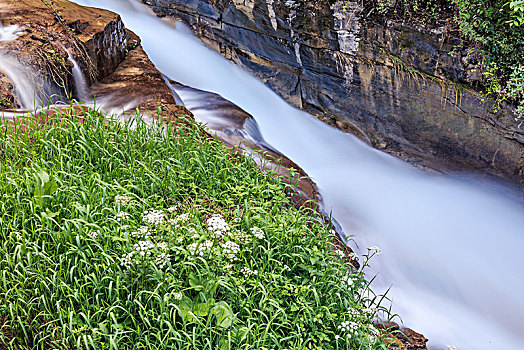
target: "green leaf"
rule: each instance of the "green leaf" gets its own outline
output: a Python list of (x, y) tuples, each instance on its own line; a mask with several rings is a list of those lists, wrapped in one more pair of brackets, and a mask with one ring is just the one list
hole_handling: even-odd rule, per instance
[(189, 284), (194, 290), (199, 291), (203, 290), (204, 288), (203, 284), (199, 276), (194, 275), (196, 274), (191, 273), (189, 276)]
[(206, 316), (209, 314), (209, 310), (210, 306), (209, 307), (208, 303), (198, 303), (194, 305), (194, 307), (193, 312), (194, 310), (195, 315), (200, 316)]
[(216, 303), (212, 309), (211, 314), (217, 318), (217, 326), (222, 328), (226, 328), (230, 327), (233, 321), (234, 314), (230, 306), (225, 301), (221, 301)]

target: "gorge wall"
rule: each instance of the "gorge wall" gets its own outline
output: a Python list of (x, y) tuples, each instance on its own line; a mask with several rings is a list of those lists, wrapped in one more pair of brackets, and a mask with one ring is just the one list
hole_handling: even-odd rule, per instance
[(224, 0), (143, 0), (160, 16), (172, 16), (185, 22), (209, 46), (255, 75), (294, 106), (303, 109), (330, 124), (358, 136), (375, 147), (420, 166), (442, 171), (465, 170), (496, 176), (515, 183), (523, 183), (524, 126), (516, 124), (510, 108), (500, 108), (494, 112), (494, 102), (463, 86), (479, 79), (467, 53), (456, 49), (457, 40), (450, 36), (441, 28), (418, 28), (390, 21), (386, 25), (368, 18), (355, 3), (347, 8), (333, 11), (326, 1)]

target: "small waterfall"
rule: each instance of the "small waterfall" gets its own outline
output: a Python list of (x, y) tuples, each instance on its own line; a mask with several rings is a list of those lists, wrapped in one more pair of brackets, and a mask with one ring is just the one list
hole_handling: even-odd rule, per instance
[(13, 84), (14, 86), (14, 96), (22, 108), (33, 109), (42, 105), (42, 100), (39, 96), (37, 84), (29, 78), (35, 76), (29, 70), (21, 65), (18, 61), (11, 57), (4, 54), (0, 54), (0, 71), (4, 72)]
[(77, 98), (79, 102), (88, 102), (92, 100), (92, 98), (89, 87), (86, 80), (84, 75), (79, 65), (72, 55), (69, 50), (65, 49), (66, 53), (67, 51), (69, 61), (73, 64), (72, 72), (74, 80), (76, 93)]
[(0, 23), (0, 43), (3, 42), (10, 42), (15, 40), (22, 34), (23, 30), (23, 28), (18, 25), (9, 25), (5, 27), (3, 26), (1, 20)]
[(372, 262), (378, 276), (374, 283), (375, 288), (384, 290), (392, 286), (389, 297), (393, 299), (393, 311), (400, 314), (406, 324), (427, 336), (433, 349), (446, 349), (445, 344), (455, 345), (460, 350), (509, 350), (524, 349), (524, 312), (522, 268), (524, 264), (524, 203), (499, 195), (497, 186), (490, 182), (476, 183), (449, 177), (432, 177), (418, 171), (401, 161), (369, 147), (351, 135), (345, 134), (290, 106), (262, 83), (204, 46), (179, 25), (173, 28), (145, 10), (136, 11), (137, 2), (128, 0), (75, 0), (80, 4), (107, 8), (120, 14), (128, 28), (140, 35), (145, 50), (162, 73), (182, 84), (217, 93), (236, 104), (254, 117), (265, 140), (294, 161), (312, 177), (318, 185), (326, 206), (348, 234), (352, 234), (364, 252), (366, 246), (379, 245), (384, 253)]

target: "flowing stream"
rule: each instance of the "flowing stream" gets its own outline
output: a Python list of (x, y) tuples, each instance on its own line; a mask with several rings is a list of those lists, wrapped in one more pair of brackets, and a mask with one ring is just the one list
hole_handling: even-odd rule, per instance
[(522, 201), (498, 194), (502, 188), (506, 193), (513, 190), (494, 183), (475, 183), (457, 178), (429, 176), (396, 159), (367, 146), (351, 135), (345, 134), (290, 106), (262, 83), (203, 45), (182, 25), (171, 26), (155, 16), (143, 5), (133, 0), (76, 0), (79, 4), (104, 8), (120, 13), (127, 27), (141, 36), (143, 46), (157, 68), (167, 77), (188, 86), (220, 94), (254, 116), (264, 139), (303, 168), (317, 183), (327, 210), (331, 210), (345, 232), (355, 238), (347, 243), (362, 254), (368, 246), (379, 245), (384, 253), (371, 261), (370, 276), (378, 275), (373, 285), (378, 293), (392, 286), (389, 296), (393, 301), (393, 310), (402, 316), (404, 323), (427, 336), (433, 349), (445, 349), (448, 343), (460, 349), (474, 349), (513, 350), (524, 349), (524, 281), (522, 270), (524, 266), (524, 205)]

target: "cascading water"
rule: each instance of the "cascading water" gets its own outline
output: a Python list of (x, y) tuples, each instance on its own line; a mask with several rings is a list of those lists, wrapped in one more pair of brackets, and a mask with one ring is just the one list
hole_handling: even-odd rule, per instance
[(84, 75), (79, 65), (72, 55), (69, 50), (66, 49), (68, 56), (69, 61), (73, 64), (72, 72), (75, 85), (77, 99), (81, 102), (88, 102), (92, 100), (90, 90)]
[(385, 253), (372, 261), (373, 272), (379, 274), (374, 284), (377, 291), (392, 286), (389, 296), (393, 301), (394, 311), (402, 315), (404, 322), (427, 336), (433, 349), (442, 349), (446, 343), (456, 345), (458, 349), (476, 349), (514, 350), (524, 348), (524, 300), (524, 281), (521, 270), (524, 266), (524, 203), (497, 194), (497, 185), (489, 183), (472, 183), (449, 177), (432, 177), (418, 171), (404, 163), (367, 146), (354, 137), (343, 133), (290, 106), (264, 85), (197, 41), (182, 25), (171, 27), (154, 16), (143, 5), (131, 0), (77, 0), (78, 4), (102, 7), (119, 13), (127, 26), (141, 36), (144, 48), (161, 72), (170, 78), (192, 87), (218, 93), (239, 106), (255, 117), (263, 136), (268, 142), (302, 167), (317, 182), (327, 208), (331, 210), (346, 232), (354, 235), (358, 246), (379, 245)]
[(3, 26), (1, 20), (0, 23), (0, 42), (10, 42), (16, 40), (23, 30), (19, 25), (13, 25)]
[[(0, 49), (0, 70), (7, 76), (14, 86), (14, 97), (22, 108), (27, 109), (34, 109), (43, 105), (67, 101), (68, 99), (63, 97), (61, 92), (51, 86), (42, 78), (32, 72), (30, 68), (23, 65), (16, 59), (7, 53)], [(16, 40), (23, 32), (23, 28), (18, 25), (10, 25), (5, 27), (0, 23), (0, 44), (10, 42)]]
[(42, 101), (40, 97), (35, 82), (29, 77), (33, 77), (33, 74), (29, 74), (28, 69), (24, 67), (15, 59), (7, 55), (0, 53), (0, 71), (4, 72), (13, 84), (14, 86), (14, 96), (22, 108), (31, 109), (42, 105)]

